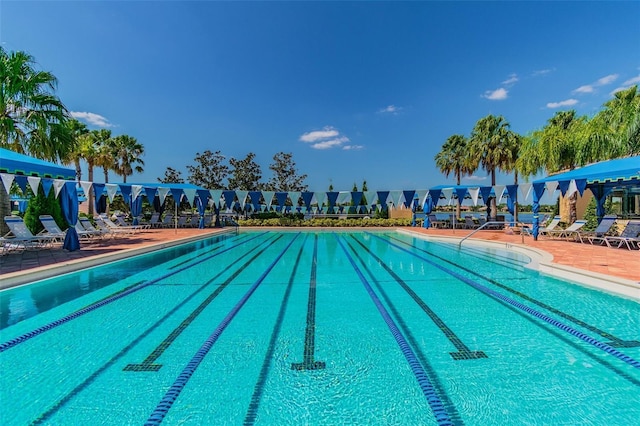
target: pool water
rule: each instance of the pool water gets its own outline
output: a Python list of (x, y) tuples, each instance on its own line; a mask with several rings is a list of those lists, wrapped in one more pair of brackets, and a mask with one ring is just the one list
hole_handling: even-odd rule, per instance
[(0, 292), (0, 423), (4, 425), (43, 424), (183, 424), (436, 425), (637, 424), (640, 408), (640, 308), (637, 302), (545, 276), (525, 267), (530, 259), (511, 250), (433, 242), (396, 232), (244, 232), (237, 235), (219, 236)]

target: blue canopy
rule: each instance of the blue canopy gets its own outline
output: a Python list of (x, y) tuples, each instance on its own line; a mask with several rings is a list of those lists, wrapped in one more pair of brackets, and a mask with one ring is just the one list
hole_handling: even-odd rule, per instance
[(76, 173), (74, 169), (68, 168), (49, 162), (12, 151), (6, 149), (0, 148), (0, 172), (18, 175), (45, 177), (49, 178), (70, 180), (75, 179)]
[(599, 221), (604, 215), (604, 203), (607, 196), (614, 188), (626, 186), (640, 186), (640, 156), (622, 158), (599, 162), (563, 173), (555, 174), (533, 182), (533, 236), (537, 239), (539, 224), (538, 212), (540, 199), (544, 193), (548, 182), (556, 182), (563, 195), (567, 192), (573, 182), (577, 191), (581, 194), (588, 188), (593, 194), (597, 203), (597, 214)]

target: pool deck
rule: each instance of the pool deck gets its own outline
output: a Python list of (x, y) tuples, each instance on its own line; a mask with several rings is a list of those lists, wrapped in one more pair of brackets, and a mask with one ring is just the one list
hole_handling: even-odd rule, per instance
[[(138, 253), (151, 251), (188, 241), (207, 237), (226, 230), (212, 228), (208, 229), (179, 228), (181, 229), (154, 229), (115, 239), (109, 239), (87, 244), (83, 242), (81, 250), (70, 252), (57, 248), (11, 253), (0, 256), (0, 289), (8, 287), (28, 275), (38, 279), (38, 275), (51, 276), (52, 270), (58, 273), (68, 272), (89, 265), (96, 265), (112, 260), (128, 257)], [(545, 252), (552, 256), (552, 263), (582, 270), (586, 274), (603, 275), (627, 280), (638, 286), (638, 294), (640, 294), (640, 251), (623, 248), (611, 248), (556, 239), (540, 238), (535, 242), (532, 237), (517, 235), (509, 235), (502, 231), (480, 231), (469, 239), (502, 243), (514, 247), (522, 247)], [(460, 239), (470, 234), (470, 230), (430, 229), (408, 227), (400, 229), (436, 237), (455, 238)], [(331, 228), (338, 231), (345, 228)], [(375, 228), (363, 228), (368, 231)]]

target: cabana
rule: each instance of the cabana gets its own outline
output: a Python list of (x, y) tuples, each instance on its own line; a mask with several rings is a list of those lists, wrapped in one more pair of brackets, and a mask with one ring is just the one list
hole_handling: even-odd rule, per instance
[[(123, 199), (131, 209), (131, 214), (134, 219), (134, 225), (137, 225), (137, 218), (142, 214), (142, 197), (146, 196), (150, 204), (158, 210), (168, 195), (172, 196), (176, 202), (176, 207), (184, 196), (189, 203), (197, 208), (199, 215), (199, 228), (204, 228), (204, 217), (206, 208), (209, 202), (209, 198), (215, 199), (210, 191), (201, 187), (190, 184), (164, 183), (138, 183), (134, 184), (126, 183), (102, 183), (80, 182), (85, 192), (93, 190), (95, 196), (96, 210), (100, 213), (107, 197), (110, 201), (118, 194), (122, 195)], [(217, 203), (214, 203), (214, 207), (217, 211)], [(155, 203), (156, 196), (158, 203)]]
[(78, 198), (77, 194), (74, 169), (63, 167), (56, 164), (0, 148), (0, 177), (8, 195), (10, 193), (11, 185), (15, 181), (24, 192), (28, 183), (36, 195), (40, 184), (42, 184), (45, 194), (49, 193), (52, 187), (55, 188), (55, 194), (59, 198), (64, 217), (69, 227), (62, 247), (70, 251), (78, 250), (80, 246), (78, 235), (75, 228), (78, 216)]
[(607, 196), (615, 189), (625, 187), (640, 187), (640, 156), (624, 158), (600, 162), (572, 170), (567, 172), (549, 176), (545, 178), (533, 181), (533, 235), (536, 240), (539, 232), (539, 201), (545, 192), (552, 192), (559, 189), (563, 196), (570, 196), (577, 192), (582, 195), (587, 188), (594, 196), (597, 204), (596, 213), (599, 222), (605, 214), (604, 205)]

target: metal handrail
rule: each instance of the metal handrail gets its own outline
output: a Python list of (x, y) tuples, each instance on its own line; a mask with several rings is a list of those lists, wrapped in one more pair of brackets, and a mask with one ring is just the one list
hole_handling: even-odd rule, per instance
[[(500, 224), (504, 225), (512, 223), (516, 223), (515, 222), (503, 221), (488, 221), (483, 224), (479, 227), (475, 229), (468, 235), (461, 239), (458, 244), (458, 247), (460, 247), (463, 241), (475, 234), (477, 232), (490, 225), (495, 225)], [(524, 241), (524, 236), (523, 238), (523, 243)]]

